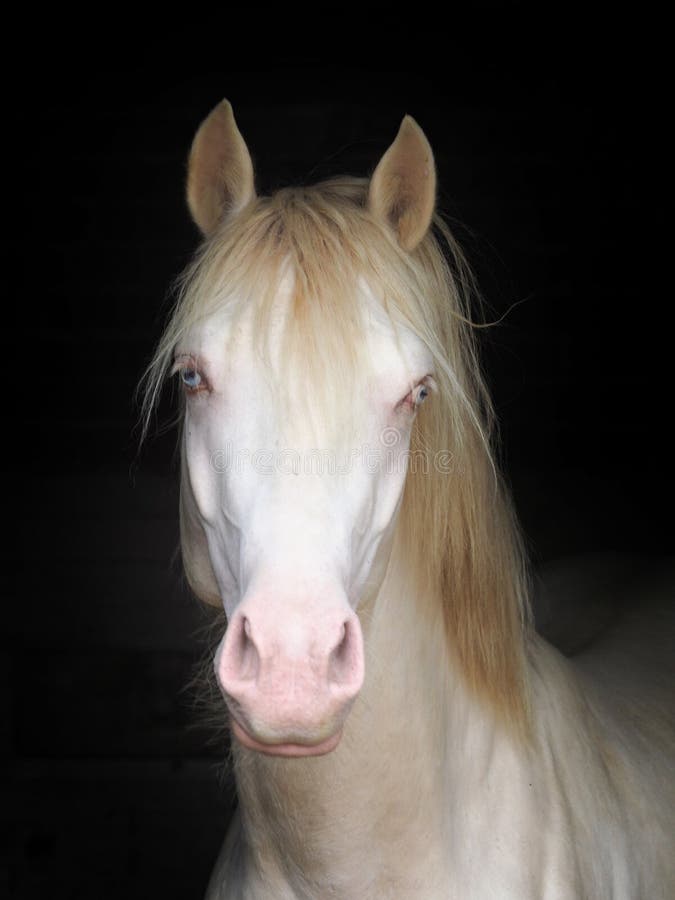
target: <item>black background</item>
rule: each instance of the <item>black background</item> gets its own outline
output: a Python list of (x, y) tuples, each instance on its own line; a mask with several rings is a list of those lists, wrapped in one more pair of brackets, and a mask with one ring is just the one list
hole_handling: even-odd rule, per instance
[[(138, 454), (133, 392), (167, 315), (167, 285), (186, 263), (199, 238), (184, 208), (185, 159), (195, 128), (216, 102), (227, 95), (255, 160), (259, 190), (345, 172), (367, 175), (391, 141), (405, 112), (417, 118), (435, 148), (440, 182), (439, 199), (480, 278), (489, 318), (506, 318), (482, 336), (485, 366), (502, 426), (503, 459), (535, 565), (569, 554), (606, 552), (650, 558), (672, 552), (670, 290), (656, 281), (661, 188), (659, 128), (664, 116), (658, 62), (658, 23), (617, 20), (616, 12), (536, 13), (519, 5), (477, 4), (427, 32), (365, 15), (351, 24), (325, 10), (310, 37), (289, 48), (261, 12), (260, 35), (202, 24), (210, 45), (198, 61), (166, 47), (156, 34), (152, 64), (134, 69), (123, 40), (114, 49), (115, 67), (96, 66), (96, 45), (86, 59), (35, 53), (8, 89), (6, 189), (9, 205), (4, 307), (6, 318), (5, 496), (8, 560), (4, 568), (2, 751), (12, 776), (5, 825), (8, 893), (15, 897), (200, 897), (227, 820), (231, 793), (217, 779), (215, 763), (226, 756), (224, 744), (209, 745), (183, 688), (201, 651), (197, 631), (207, 621), (183, 587), (175, 560), (177, 499), (173, 433), (157, 436)], [(165, 401), (159, 421), (171, 415)]]

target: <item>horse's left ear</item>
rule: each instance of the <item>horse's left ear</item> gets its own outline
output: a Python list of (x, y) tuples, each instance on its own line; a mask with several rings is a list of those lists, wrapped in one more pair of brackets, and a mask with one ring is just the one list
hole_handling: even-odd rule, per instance
[(406, 251), (412, 251), (420, 242), (428, 230), (434, 213), (436, 192), (436, 174), (432, 149), (422, 130), (412, 117), (405, 115), (397, 136), (380, 161), (370, 181), (368, 203), (371, 212), (391, 226), (397, 235), (400, 244)]
[(231, 105), (228, 100), (223, 100), (200, 125), (193, 142), (188, 163), (187, 200), (192, 217), (204, 235), (208, 236), (223, 218), (237, 213), (255, 197), (253, 165), (247, 146), (236, 124)]

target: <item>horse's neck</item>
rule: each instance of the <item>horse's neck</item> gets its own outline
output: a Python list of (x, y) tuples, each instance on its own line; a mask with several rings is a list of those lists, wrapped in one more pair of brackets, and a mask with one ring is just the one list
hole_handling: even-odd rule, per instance
[[(347, 721), (341, 743), (333, 753), (316, 759), (281, 760), (237, 750), (236, 761), (242, 831), (237, 834), (249, 881), (264, 887), (250, 896), (374, 898), (384, 896), (491, 897), (496, 883), (503, 898), (539, 898), (544, 883), (568, 884), (568, 896), (597, 896), (604, 879), (618, 878), (617, 884), (631, 884), (630, 866), (637, 863), (626, 840), (616, 829), (623, 816), (616, 784), (624, 765), (614, 758), (610, 773), (593, 715), (565, 660), (544, 644), (533, 642), (530, 667), (533, 732), (531, 743), (509, 736), (496, 717), (477, 702), (453, 666), (440, 614), (429, 607), (423, 616), (424, 600), (399, 565), (391, 569), (376, 600), (362, 615), (367, 653), (365, 686)], [(601, 825), (589, 832), (589, 822)]]
[(238, 755), (237, 770), (242, 812), (251, 851), (258, 864), (276, 868), (281, 879), (292, 879), (292, 871), (305, 873), (313, 883), (313, 897), (321, 878), (334, 885), (337, 874), (364, 882), (338, 885), (337, 896), (377, 897), (372, 879), (388, 867), (405, 866), (414, 858), (432, 879), (447, 863), (444, 841), (430, 840), (430, 836), (444, 836), (454, 827), (450, 820), (457, 783), (482, 778), (495, 751), (495, 723), (472, 701), (449, 661), (440, 610), (420, 616), (424, 604), (402, 567), (392, 567), (373, 606), (362, 611), (366, 653), (366, 681), (360, 696), (350, 714), (338, 750), (322, 758), (289, 761), (268, 758), (244, 752)]

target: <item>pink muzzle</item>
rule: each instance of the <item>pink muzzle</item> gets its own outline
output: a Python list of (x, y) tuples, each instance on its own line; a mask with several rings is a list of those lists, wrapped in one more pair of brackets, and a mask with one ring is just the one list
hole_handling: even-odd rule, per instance
[(264, 753), (286, 756), (325, 755), (337, 746), (347, 714), (363, 683), (364, 668), (362, 632), (358, 618), (346, 602), (309, 612), (301, 607), (290, 611), (271, 599), (259, 595), (245, 598), (233, 616), (215, 658), (217, 677), (231, 715), (233, 735), (246, 747)]

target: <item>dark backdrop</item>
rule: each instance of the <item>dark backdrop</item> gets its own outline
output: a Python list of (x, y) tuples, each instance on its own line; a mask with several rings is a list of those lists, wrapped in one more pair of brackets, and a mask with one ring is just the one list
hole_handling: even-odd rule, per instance
[(480, 277), (489, 316), (503, 321), (483, 335), (484, 360), (502, 426), (504, 463), (536, 565), (569, 553), (615, 552), (650, 557), (672, 552), (669, 355), (670, 298), (650, 278), (656, 255), (654, 202), (659, 86), (650, 63), (650, 37), (629, 22), (557, 18), (495, 17), (488, 41), (479, 17), (469, 26), (457, 16), (431, 44), (402, 28), (377, 42), (371, 26), (320, 57), (230, 49), (221, 68), (155, 59), (148, 69), (125, 68), (123, 45), (115, 69), (74, 66), (62, 57), (39, 68), (39, 91), (24, 87), (11, 92), (5, 184), (13, 206), (5, 284), (6, 335), (5, 506), (10, 554), (6, 565), (1, 656), (5, 705), (2, 750), (11, 774), (5, 829), (10, 897), (200, 897), (228, 815), (230, 791), (218, 781), (215, 765), (226, 748), (208, 745), (182, 689), (201, 650), (196, 633), (205, 620), (181, 584), (179, 567), (172, 560), (177, 540), (174, 435), (156, 436), (138, 456), (133, 389), (161, 331), (167, 286), (198, 243), (183, 200), (186, 153), (197, 125), (222, 96), (229, 97), (255, 160), (260, 190), (346, 171), (366, 175), (393, 138), (404, 113), (415, 115), (436, 150), (441, 202)]

